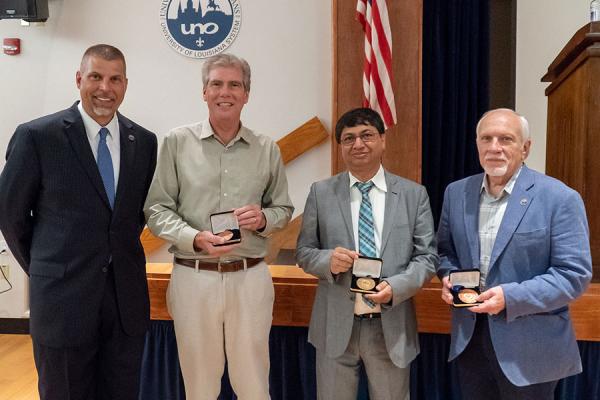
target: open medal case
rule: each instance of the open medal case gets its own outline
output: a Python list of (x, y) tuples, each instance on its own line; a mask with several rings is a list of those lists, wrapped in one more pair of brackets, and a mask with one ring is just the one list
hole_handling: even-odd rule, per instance
[(233, 211), (226, 211), (224, 212), (214, 213), (210, 215), (211, 229), (213, 234), (225, 238), (226, 242), (222, 244), (217, 244), (213, 246), (223, 246), (241, 242), (241, 233), (237, 218)]
[(475, 300), (480, 295), (480, 271), (477, 269), (468, 269), (466, 270), (461, 270), (451, 271), (449, 275), (449, 280), (452, 285), (451, 292), (453, 296), (453, 307), (471, 307), (482, 303)]
[(354, 292), (365, 293), (377, 293), (376, 286), (380, 283), (382, 265), (383, 261), (379, 258), (375, 258), (360, 256), (354, 262), (352, 270), (352, 281), (350, 290)]

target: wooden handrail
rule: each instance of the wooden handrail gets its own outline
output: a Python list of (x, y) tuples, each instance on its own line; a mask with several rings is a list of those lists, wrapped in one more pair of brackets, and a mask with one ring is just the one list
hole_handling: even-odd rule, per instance
[[(316, 278), (295, 266), (287, 266), (269, 265), (275, 289), (275, 300), (273, 312), (273, 325), (286, 326), (308, 326), (318, 282)], [(423, 287), (414, 298), (416, 308), (419, 332), (446, 334), (450, 333), (451, 321), (450, 307), (441, 300), (441, 282), (435, 277)], [(600, 283), (592, 283), (584, 294), (569, 306), (577, 339), (587, 341), (600, 341)], [(170, 319), (166, 306), (166, 291), (170, 278), (172, 263), (147, 264), (148, 283), (150, 292), (151, 319)]]

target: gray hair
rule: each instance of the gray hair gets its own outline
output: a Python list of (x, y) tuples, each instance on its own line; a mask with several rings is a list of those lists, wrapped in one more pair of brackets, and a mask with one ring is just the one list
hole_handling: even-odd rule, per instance
[(483, 121), (489, 114), (494, 113), (499, 111), (511, 113), (519, 119), (521, 127), (520, 131), (522, 139), (525, 142), (530, 139), (529, 125), (528, 121), (525, 117), (513, 110), (508, 108), (498, 108), (485, 112), (479, 120), (476, 127), (476, 134), (479, 135), (480, 127)]
[(97, 57), (106, 61), (111, 61), (120, 60), (123, 64), (123, 71), (125, 75), (126, 69), (126, 65), (125, 58), (122, 52), (117, 48), (111, 45), (105, 44), (97, 44), (88, 48), (83, 54), (81, 62), (80, 71), (84, 70), (85, 63), (89, 57)]
[(202, 74), (203, 88), (206, 88), (211, 70), (220, 67), (233, 67), (238, 68), (242, 71), (244, 89), (248, 92), (250, 91), (251, 81), (251, 72), (250, 67), (247, 61), (232, 54), (222, 53), (209, 58), (202, 64)]

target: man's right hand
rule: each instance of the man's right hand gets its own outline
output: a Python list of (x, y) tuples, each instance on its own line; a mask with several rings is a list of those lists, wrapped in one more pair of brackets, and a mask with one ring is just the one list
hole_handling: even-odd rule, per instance
[(447, 304), (452, 305), (453, 303), (453, 297), (451, 291), (452, 285), (449, 280), (449, 276), (447, 276), (442, 279), (442, 293), (441, 297), (443, 301)]
[(194, 239), (194, 249), (198, 252), (203, 251), (209, 255), (214, 256), (218, 256), (229, 253), (234, 249), (239, 246), (239, 243), (223, 246), (214, 246), (225, 243), (225, 238), (215, 235), (209, 231), (202, 231), (197, 233)]
[(358, 258), (359, 255), (358, 252), (341, 247), (336, 247), (333, 252), (330, 261), (330, 269), (332, 274), (335, 275), (348, 271), (352, 267), (354, 260)]

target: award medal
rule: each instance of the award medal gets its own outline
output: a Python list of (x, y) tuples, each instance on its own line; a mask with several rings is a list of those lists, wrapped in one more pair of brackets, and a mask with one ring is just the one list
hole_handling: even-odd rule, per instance
[(234, 235), (232, 231), (228, 230), (226, 230), (222, 232), (216, 234), (216, 236), (219, 236), (225, 239), (226, 241), (230, 240), (233, 236)]
[(478, 302), (477, 301), (478, 294), (475, 290), (471, 289), (464, 289), (458, 293), (458, 298), (464, 303), (470, 304)]
[(356, 284), (360, 289), (365, 290), (372, 290), (375, 286), (375, 281), (371, 278), (359, 278), (356, 280)]

